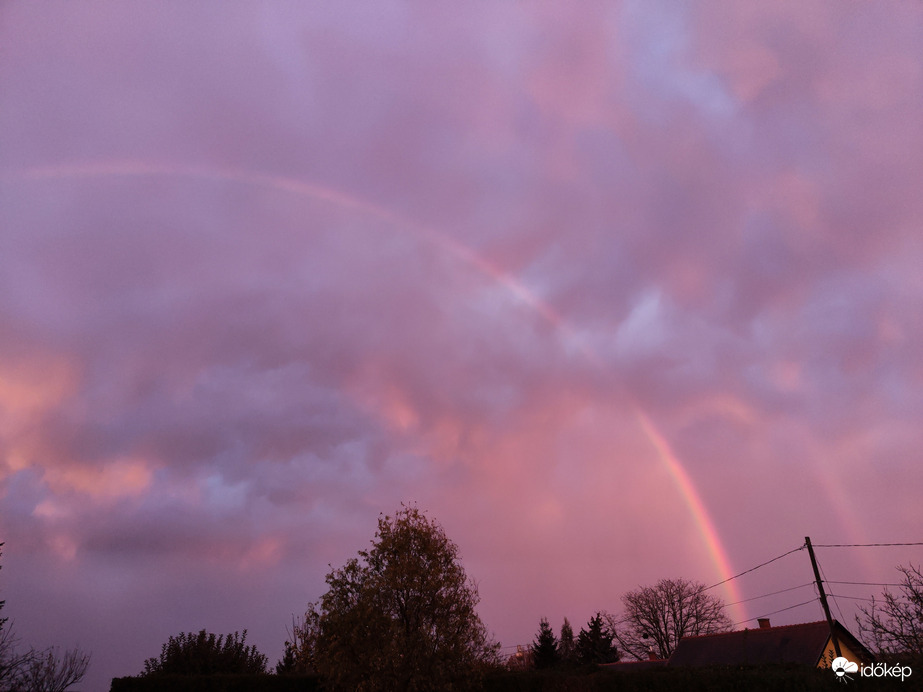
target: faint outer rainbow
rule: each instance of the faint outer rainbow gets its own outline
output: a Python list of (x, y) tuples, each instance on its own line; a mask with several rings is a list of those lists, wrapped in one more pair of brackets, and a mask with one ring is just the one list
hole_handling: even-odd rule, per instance
[(323, 201), (377, 218), (399, 229), (407, 230), (434, 243), (504, 286), (518, 299), (556, 326), (560, 324), (560, 316), (512, 277), (478, 255), (474, 251), (442, 233), (399, 216), (388, 209), (338, 190), (298, 179), (231, 167), (224, 168), (166, 163), (156, 163), (128, 160), (116, 160), (54, 165), (30, 168), (18, 173), (8, 171), (3, 173), (0, 178), (32, 180), (85, 179), (112, 177), (175, 177), (227, 182), (266, 188)]
[[(338, 190), (298, 179), (244, 169), (121, 160), (74, 163), (30, 168), (20, 172), (6, 171), (1, 178), (25, 180), (86, 179), (113, 177), (180, 177), (229, 182), (267, 188), (326, 202), (339, 207), (356, 211), (381, 220), (398, 229), (407, 230), (436, 244), (506, 288), (519, 300), (554, 326), (570, 336), (574, 332), (556, 311), (514, 277), (447, 235), (399, 216), (388, 209)], [(692, 480), (664, 437), (647, 414), (635, 403), (634, 408), (640, 427), (654, 448), (661, 462), (668, 471), (685, 502), (704, 541), (710, 558), (722, 580), (729, 579), (734, 573), (718, 532)], [(605, 369), (605, 362), (587, 346), (580, 344), (577, 349), (597, 367)], [(735, 581), (730, 581), (724, 585), (729, 602), (742, 600)], [(735, 621), (743, 620), (743, 612), (739, 605), (732, 607)]]

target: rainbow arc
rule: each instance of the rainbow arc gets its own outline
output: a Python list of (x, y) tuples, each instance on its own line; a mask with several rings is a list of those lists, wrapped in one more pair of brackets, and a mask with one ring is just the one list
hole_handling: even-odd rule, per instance
[[(574, 332), (563, 317), (519, 280), (450, 236), (407, 219), (387, 208), (339, 190), (300, 179), (241, 168), (124, 160), (83, 162), (31, 168), (18, 172), (5, 172), (0, 177), (7, 180), (38, 181), (132, 177), (176, 177), (232, 183), (269, 189), (324, 202), (374, 218), (402, 231), (409, 232), (438, 246), (506, 289), (523, 304), (568, 336), (573, 336)], [(635, 403), (635, 412), (640, 428), (654, 449), (660, 462), (668, 472), (691, 515), (697, 531), (701, 536), (710, 559), (721, 580), (730, 580), (734, 572), (718, 531), (692, 479), (664, 436), (646, 413)], [(596, 367), (606, 370), (605, 363), (592, 349), (580, 340), (572, 339), (583, 356)], [(736, 582), (732, 580), (723, 585), (729, 602), (742, 601)], [(733, 620), (738, 621), (745, 619), (739, 605), (734, 608)]]

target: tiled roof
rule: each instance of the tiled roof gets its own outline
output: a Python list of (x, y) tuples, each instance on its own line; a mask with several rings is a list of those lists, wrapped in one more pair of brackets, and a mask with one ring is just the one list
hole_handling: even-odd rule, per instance
[(636, 660), (612, 663), (600, 664), (599, 667), (607, 670), (622, 671), (627, 671), (631, 672), (636, 671), (663, 667), (667, 665), (667, 660), (657, 659), (655, 660)]
[[(669, 666), (740, 665), (747, 665), (773, 663), (795, 663), (816, 666), (824, 652), (829, 636), (829, 628), (825, 621), (792, 625), (752, 629), (682, 638), (669, 661)], [(851, 646), (857, 640), (837, 622), (838, 637), (849, 640)]]

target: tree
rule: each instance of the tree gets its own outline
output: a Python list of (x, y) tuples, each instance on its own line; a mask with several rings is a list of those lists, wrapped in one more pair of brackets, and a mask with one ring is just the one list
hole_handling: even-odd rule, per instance
[(558, 647), (558, 651), (560, 663), (565, 666), (570, 666), (576, 663), (576, 646), (572, 627), (567, 618), (565, 616), (560, 632)]
[[(0, 632), (2, 632), (8, 620), (5, 616), (0, 619)], [(5, 600), (0, 600), (0, 610), (2, 610), (5, 605)], [(0, 542), (0, 556), (2, 556), (2, 549), (5, 544), (6, 543)], [(0, 569), (2, 569), (2, 566), (0, 566)]]
[(77, 649), (65, 651), (62, 656), (55, 647), (39, 652), (32, 652), (18, 674), (12, 689), (33, 692), (64, 692), (67, 688), (83, 679), (89, 664), (90, 656)]
[(316, 667), (314, 658), (315, 642), (314, 636), (318, 630), (316, 619), (317, 615), (316, 611), (312, 611), (297, 619), (293, 616), (292, 625), (288, 632), (288, 638), (285, 642), (283, 657), (276, 665), (276, 674), (302, 674), (316, 672)]
[(586, 629), (581, 629), (576, 642), (576, 649), (578, 660), (584, 664), (595, 664), (615, 662), (619, 660), (619, 654), (613, 643), (614, 636), (610, 629), (605, 625), (601, 614), (598, 613), (588, 621)]
[[(8, 689), (29, 656), (17, 653), (17, 639), (13, 633), (12, 627), (7, 625), (9, 619), (4, 617), (0, 619), (0, 690)], [(0, 600), (0, 611), (5, 605), (5, 600)], [(0, 543), (0, 554), (2, 554), (3, 543)]]
[(654, 652), (661, 660), (669, 657), (682, 637), (715, 633), (729, 630), (732, 624), (724, 611), (724, 603), (719, 597), (705, 593), (705, 585), (682, 579), (662, 579), (655, 586), (642, 587), (621, 596), (624, 611), (620, 619), (607, 614), (607, 619), (621, 648), (639, 660), (647, 659), (649, 652)]
[(372, 690), (420, 690), (456, 688), (476, 678), (485, 663), (497, 663), (498, 646), (491, 642), (475, 608), (479, 600), (476, 585), (468, 579), (458, 560), (458, 548), (447, 537), (441, 526), (414, 507), (403, 507), (394, 517), (381, 516), (371, 548), (327, 575), (328, 590), (317, 603), (309, 604), (300, 635), (303, 649), (295, 655), (327, 678), (336, 688)]
[(535, 667), (540, 669), (555, 667), (558, 663), (558, 645), (555, 636), (549, 623), (546, 618), (542, 618), (540, 622), (540, 627), (534, 643), (532, 645), (533, 663)]
[(267, 657), (258, 651), (255, 645), (246, 646), (247, 629), (242, 632), (218, 636), (203, 629), (197, 634), (182, 632), (177, 636), (171, 636), (163, 646), (159, 657), (145, 660), (143, 676), (164, 674), (181, 675), (245, 674), (258, 674), (266, 672)]
[[(21, 653), (17, 651), (18, 638), (13, 634), (12, 627), (7, 625), (8, 618), (0, 618), (0, 690), (16, 692), (24, 691), (33, 692), (64, 692), (67, 688), (83, 679), (90, 660), (90, 655), (82, 652), (77, 648), (65, 651), (62, 657), (57, 649), (51, 648), (39, 651), (33, 648)], [(0, 600), (0, 611), (4, 606), (6, 601)], [(0, 542), (0, 549), (5, 545)]]
[(879, 654), (909, 654), (923, 657), (923, 574), (920, 567), (911, 564), (907, 566), (897, 566), (902, 575), (899, 593), (894, 594), (885, 587), (880, 601), (873, 597), (870, 607), (859, 606), (860, 613), (856, 618), (860, 633)]

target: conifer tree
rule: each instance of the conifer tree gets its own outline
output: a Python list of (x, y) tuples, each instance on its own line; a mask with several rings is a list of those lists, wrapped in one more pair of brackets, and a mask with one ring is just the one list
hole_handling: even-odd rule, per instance
[(579, 661), (584, 664), (595, 664), (615, 662), (619, 660), (619, 654), (616, 648), (612, 643), (614, 637), (612, 631), (603, 623), (602, 614), (598, 613), (588, 621), (586, 629), (581, 629), (578, 637), (576, 646)]
[(560, 663), (566, 666), (570, 666), (576, 664), (576, 645), (573, 630), (569, 621), (565, 616), (560, 632), (558, 647), (558, 655)]
[(532, 646), (533, 660), (534, 666), (539, 669), (556, 667), (558, 660), (558, 645), (552, 629), (547, 619), (543, 617), (540, 622), (540, 627), (535, 641)]

